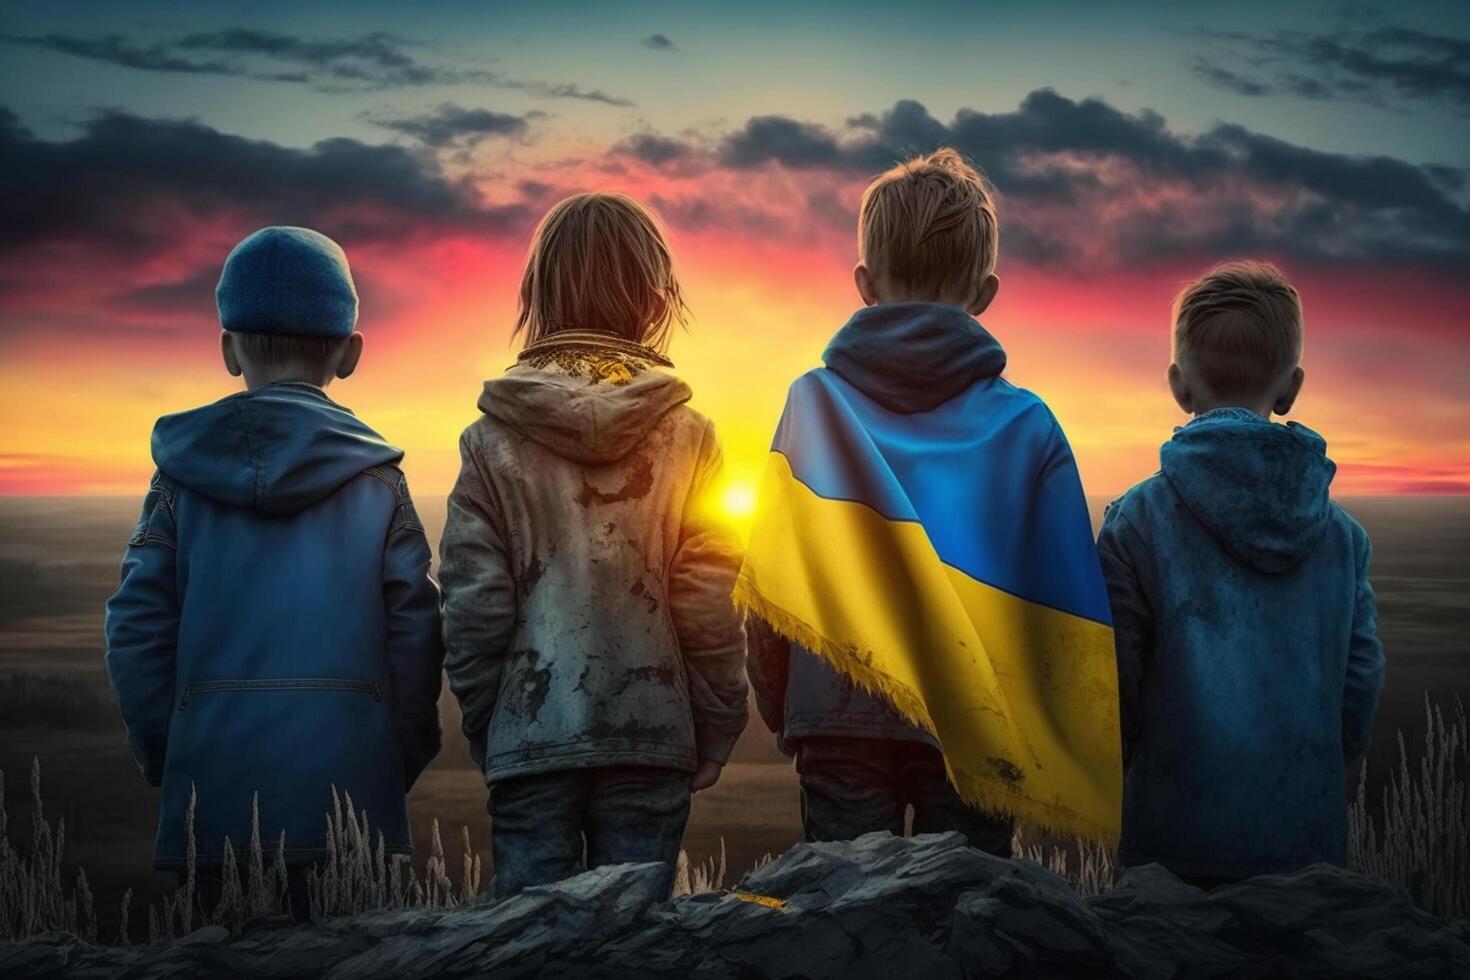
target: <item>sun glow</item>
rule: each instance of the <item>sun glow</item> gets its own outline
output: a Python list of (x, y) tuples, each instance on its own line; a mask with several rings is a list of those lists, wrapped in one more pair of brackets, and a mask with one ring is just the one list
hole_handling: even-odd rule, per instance
[(748, 483), (736, 482), (726, 487), (721, 496), (721, 506), (726, 516), (734, 521), (743, 523), (754, 513), (757, 498), (754, 487)]

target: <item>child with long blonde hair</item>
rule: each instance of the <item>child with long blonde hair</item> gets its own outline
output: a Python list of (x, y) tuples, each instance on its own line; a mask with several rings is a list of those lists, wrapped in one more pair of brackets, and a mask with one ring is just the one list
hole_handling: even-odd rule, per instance
[(714, 784), (746, 720), (743, 629), (730, 597), (741, 554), (737, 536), (705, 502), (721, 471), (721, 451), (712, 423), (686, 405), (692, 394), (665, 355), (669, 331), (687, 312), (665, 237), (653, 215), (625, 194), (577, 194), (553, 207), (535, 231), (524, 272), (515, 334), (525, 342), (515, 365), (485, 385), (478, 404), (483, 414), (461, 436), (462, 470), (451, 495), (441, 554), (446, 664), (471, 750), (487, 781), (497, 897), (611, 862), (662, 862), (671, 883), (692, 793)]

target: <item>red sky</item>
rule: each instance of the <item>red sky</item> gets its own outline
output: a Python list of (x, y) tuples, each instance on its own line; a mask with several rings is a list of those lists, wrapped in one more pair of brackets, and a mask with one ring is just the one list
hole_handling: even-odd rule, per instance
[[(149, 474), (148, 435), (155, 417), (231, 393), (237, 384), (219, 366), (211, 286), (231, 245), (263, 224), (309, 224), (343, 242), (358, 278), (367, 351), (362, 370), (330, 391), (407, 451), (406, 469), (425, 507), (453, 480), (458, 432), (473, 419), (480, 383), (510, 364), (514, 290), (531, 226), (550, 203), (571, 191), (615, 187), (648, 201), (666, 218), (695, 316), (670, 353), (721, 431), (736, 480), (755, 480), (788, 383), (811, 365), (854, 307), (855, 203), (867, 178), (907, 152), (954, 144), (988, 171), (1001, 196), (1001, 294), (982, 321), (1009, 350), (1011, 380), (1044, 396), (1071, 437), (1089, 493), (1114, 495), (1155, 470), (1158, 446), (1183, 419), (1166, 392), (1169, 303), (1179, 284), (1222, 258), (1274, 259), (1300, 287), (1307, 315), (1306, 388), (1292, 417), (1322, 432), (1339, 467), (1338, 493), (1470, 493), (1470, 211), (1465, 143), (1443, 135), (1464, 121), (1453, 94), (1377, 104), (1244, 96), (1205, 82), (1184, 40), (1165, 78), (1100, 52), (1088, 76), (1034, 25), (1012, 47), (1037, 54), (1012, 64), (1004, 95), (927, 62), (917, 41), (871, 71), (842, 66), (818, 51), (825, 75), (787, 66), (788, 98), (736, 83), (730, 52), (759, 38), (667, 30), (675, 46), (623, 57), (573, 58), (598, 39), (580, 34), (541, 59), (512, 58), (489, 71), (445, 33), (403, 44), (403, 57), (434, 60), (432, 84), (374, 63), (302, 62), (302, 85), (263, 81), (248, 52), (182, 87), (139, 64), (128, 43), (168, 49), (168, 31), (125, 25), (84, 59), (60, 52), (55, 37), (85, 34), (87, 25), (41, 23), (12, 25), (11, 50), (29, 81), (0, 97), (0, 493), (141, 493)], [(512, 69), (546, 79), (577, 68), (578, 85), (527, 84)], [(718, 104), (690, 99), (670, 77), (719, 92)], [(1120, 26), (1116, 53), (1139, 40)], [(853, 51), (879, 42), (852, 34)]]
[[(36, 299), (38, 319), (61, 314), (111, 321), (74, 342), (40, 332), (9, 342), (0, 372), (0, 489), (14, 493), (137, 493), (149, 477), (148, 434), (155, 416), (228, 394), (239, 384), (222, 371), (207, 293), (196, 310), (114, 310), (105, 288), (94, 297), (67, 287), (60, 269), (58, 294)], [(1307, 310), (1307, 386), (1293, 417), (1323, 432), (1340, 467), (1339, 493), (1470, 492), (1470, 429), (1466, 425), (1463, 354), (1455, 353), (1467, 291), (1405, 272), (1367, 281), (1291, 266)], [(408, 452), (406, 468), (422, 493), (442, 493), (453, 478), (458, 433), (474, 416), (479, 383), (513, 361), (509, 338), (521, 243), (449, 238), (406, 247), (358, 247), (350, 253), (364, 297), (361, 322), (369, 347), (359, 375), (334, 385), (331, 392)], [(1059, 276), (1002, 263), (1002, 292), (983, 321), (1009, 350), (1011, 380), (1040, 393), (1057, 413), (1075, 448), (1089, 493), (1114, 494), (1153, 471), (1158, 445), (1183, 418), (1162, 384), (1168, 357), (1168, 310), (1173, 291), (1198, 265), (1161, 266), (1146, 272)], [(724, 231), (676, 231), (673, 235), (695, 316), (673, 341), (671, 355), (696, 392), (696, 405), (717, 420), (737, 479), (757, 476), (787, 383), (819, 360), (821, 348), (854, 307), (850, 240), (788, 244), (733, 239)], [(228, 233), (187, 248), (223, 254)]]

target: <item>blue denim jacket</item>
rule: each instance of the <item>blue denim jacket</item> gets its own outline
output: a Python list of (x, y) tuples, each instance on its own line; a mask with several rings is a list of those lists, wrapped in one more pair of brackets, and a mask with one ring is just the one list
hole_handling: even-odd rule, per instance
[(1161, 862), (1180, 875), (1239, 877), (1346, 859), (1345, 767), (1366, 747), (1384, 674), (1384, 655), (1376, 633), (1375, 599), (1368, 578), (1371, 545), (1362, 527), (1328, 499), (1334, 469), (1319, 435), (1295, 423), (1279, 425), (1243, 409), (1221, 409), (1202, 415), (1177, 431), (1161, 452), (1161, 471), (1109, 506), (1098, 542), (1114, 614), (1126, 772), (1121, 853), (1125, 863)]
[(334, 785), (383, 833), (388, 851), (411, 850), (405, 793), (439, 748), (438, 698), (442, 660), (437, 591), (429, 576), (430, 551), (397, 462), (403, 455), (314, 385), (283, 383), (236, 395), (199, 409), (160, 418), (152, 439), (157, 470), (123, 560), (121, 586), (107, 603), (107, 665), (135, 756), (149, 784), (163, 787), (154, 860), (159, 869), (177, 870), (185, 863), (190, 792), (198, 793), (194, 825), (199, 865), (219, 865), (227, 837), (238, 854), (250, 838), (252, 796), (259, 794), (260, 831), (269, 848), (284, 830), (287, 861), (301, 864), (324, 855), (324, 821)]

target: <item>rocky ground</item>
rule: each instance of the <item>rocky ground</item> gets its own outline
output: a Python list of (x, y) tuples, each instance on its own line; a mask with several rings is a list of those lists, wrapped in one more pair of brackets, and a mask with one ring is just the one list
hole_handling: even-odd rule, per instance
[(1082, 977), (1470, 976), (1470, 928), (1421, 913), (1379, 882), (1322, 865), (1288, 876), (1264, 877), (1205, 894), (1155, 866), (1129, 871), (1114, 892), (1082, 900), (1059, 877), (1030, 862), (1003, 860), (969, 849), (957, 834), (904, 839), (875, 833), (852, 843), (802, 844), (740, 882), (734, 890), (658, 902), (649, 866), (607, 867), (503, 901), (447, 911), (385, 911), (303, 927), (263, 920), (233, 939), (220, 927), (203, 928), (175, 944), (123, 949), (86, 946), (54, 937), (0, 948), (0, 977), (52, 976), (161, 978), (236, 975), (255, 977), (527, 977), (864, 978), (921, 977), (928, 980), (996, 975)]

